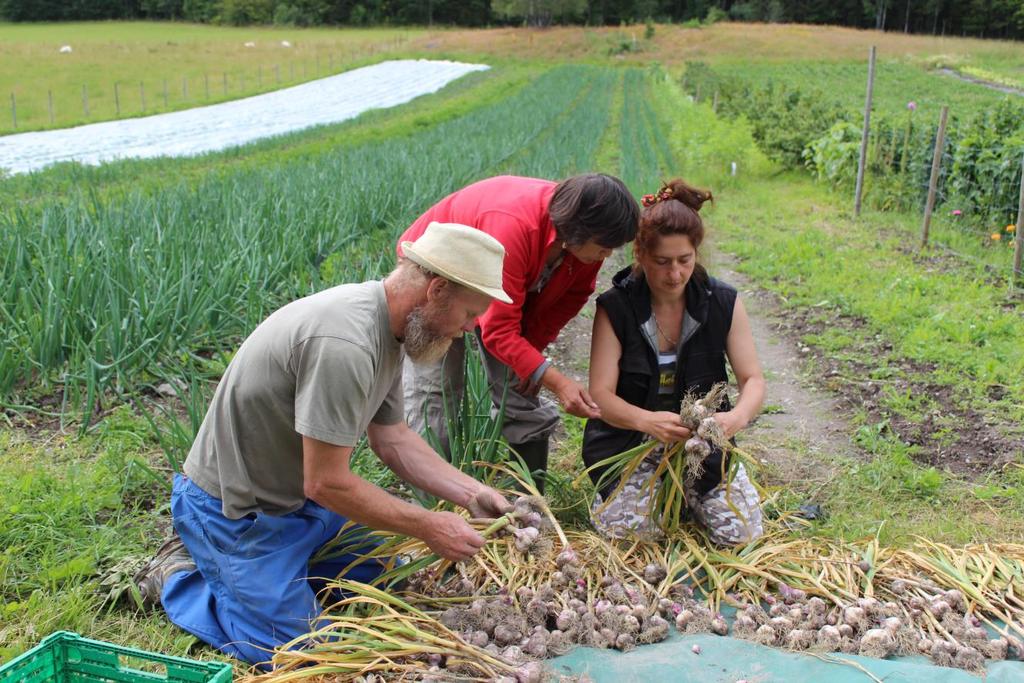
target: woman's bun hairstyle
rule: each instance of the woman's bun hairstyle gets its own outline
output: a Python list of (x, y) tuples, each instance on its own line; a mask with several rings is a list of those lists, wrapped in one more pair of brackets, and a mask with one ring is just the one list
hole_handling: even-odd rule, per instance
[[(684, 235), (689, 239), (695, 249), (699, 249), (705, 234), (704, 225), (698, 212), (706, 202), (714, 200), (711, 192), (693, 187), (679, 177), (663, 184), (657, 194), (644, 195), (641, 202), (643, 206), (641, 214), (639, 228), (633, 248), (638, 261), (635, 268), (639, 268), (639, 259), (642, 254), (651, 252), (662, 237), (673, 235)], [(696, 272), (700, 275), (704, 274), (703, 268), (698, 265)]]

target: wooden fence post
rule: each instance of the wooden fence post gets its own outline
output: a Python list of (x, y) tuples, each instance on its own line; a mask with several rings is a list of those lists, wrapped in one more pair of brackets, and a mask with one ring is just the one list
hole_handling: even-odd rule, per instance
[(168, 102), (168, 82), (166, 78), (163, 81), (163, 104), (165, 109), (169, 109)]
[(120, 117), (121, 113), (120, 107), (119, 92), (119, 85), (115, 80), (114, 87), (115, 107), (117, 116)]
[(140, 94), (140, 98), (142, 111), (146, 111), (146, 99), (145, 95), (144, 82), (140, 80), (139, 86)]
[(16, 99), (15, 95), (12, 91), (10, 94), (11, 108), (12, 122), (12, 126), (15, 130), (17, 127), (17, 120)]
[(182, 77), (182, 94), (183, 100), (188, 101), (188, 81), (187, 77)]
[(713, 112), (717, 112), (719, 97), (719, 91), (716, 89), (713, 96), (712, 107)]
[(208, 101), (210, 98), (209, 75), (204, 73), (205, 95), (205, 97)]
[(280, 67), (279, 64), (275, 64), (275, 73), (276, 81), (279, 85), (281, 81), (280, 71)]
[(1015, 249), (1013, 267), (1013, 280), (1014, 286), (1019, 283), (1024, 279), (1024, 273), (1022, 273), (1022, 257), (1024, 257), (1024, 156), (1022, 156), (1021, 173), (1021, 183), (1019, 199), (1017, 219), (1015, 233)]
[(869, 136), (871, 111), (876, 59), (876, 46), (871, 46), (869, 56), (869, 66), (862, 136), (859, 157), (858, 170), (855, 191), (855, 216), (859, 216), (861, 209), (863, 187), (866, 162), (867, 147)]
[(942, 154), (944, 146), (944, 141), (948, 115), (948, 106), (943, 106), (940, 115), (940, 120), (934, 150), (927, 197), (922, 227), (921, 248), (926, 247), (929, 236), (930, 223), (934, 206)]
[(87, 87), (84, 83), (82, 86), (82, 96), (83, 114), (87, 119), (90, 115), (88, 100)]
[(53, 101), (52, 90), (48, 90), (48, 106), (50, 126), (55, 124), (55, 118)]

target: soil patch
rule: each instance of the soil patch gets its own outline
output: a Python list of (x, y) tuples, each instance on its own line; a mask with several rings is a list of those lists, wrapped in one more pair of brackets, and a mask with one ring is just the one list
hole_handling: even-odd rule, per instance
[[(865, 320), (842, 314), (831, 308), (783, 308), (776, 295), (753, 289), (754, 297), (775, 320), (775, 329), (814, 369), (815, 385), (829, 392), (831, 404), (826, 410), (829, 415), (863, 413), (868, 424), (882, 425), (903, 442), (913, 446), (912, 456), (920, 463), (970, 477), (987, 473), (1013, 461), (1020, 450), (1020, 443), (970, 406), (971, 398), (955, 387), (930, 381), (936, 366), (894, 356), (892, 343), (877, 335), (864, 335)], [(802, 342), (809, 336), (838, 330), (850, 331), (851, 343), (838, 354)], [(785, 353), (781, 358), (764, 349), (763, 335), (754, 330), (764, 367), (771, 373), (776, 365), (786, 367)], [(885, 406), (886, 397), (902, 396), (921, 408), (904, 414)], [(736, 284), (745, 283), (743, 275), (722, 273)], [(776, 379), (770, 376), (770, 390)]]

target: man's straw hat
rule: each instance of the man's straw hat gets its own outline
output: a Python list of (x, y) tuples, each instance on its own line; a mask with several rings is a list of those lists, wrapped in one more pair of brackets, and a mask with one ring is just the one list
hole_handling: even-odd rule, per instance
[(512, 299), (504, 291), (502, 285), (502, 271), (505, 249), (496, 239), (480, 230), (458, 223), (440, 223), (433, 220), (416, 242), (404, 241), (400, 244), (405, 257), (435, 274), (505, 303), (512, 303)]

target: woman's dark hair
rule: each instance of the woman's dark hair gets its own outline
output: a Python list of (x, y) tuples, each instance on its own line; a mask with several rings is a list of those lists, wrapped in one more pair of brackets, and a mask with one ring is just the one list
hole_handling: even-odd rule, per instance
[[(654, 249), (662, 236), (683, 235), (689, 238), (695, 249), (699, 249), (705, 235), (704, 226), (699, 214), (700, 209), (706, 201), (714, 201), (711, 191), (694, 188), (681, 179), (677, 178), (664, 184), (657, 194), (645, 196), (644, 201), (645, 206), (640, 215), (639, 228), (634, 246), (634, 251), (638, 261), (641, 255)], [(704, 274), (703, 268), (699, 264), (695, 272)]]
[(572, 246), (579, 246), (592, 240), (603, 247), (613, 249), (633, 240), (636, 234), (640, 211), (637, 203), (621, 180), (609, 175), (594, 173), (574, 176), (558, 184), (549, 205), (549, 214), (559, 239)]

